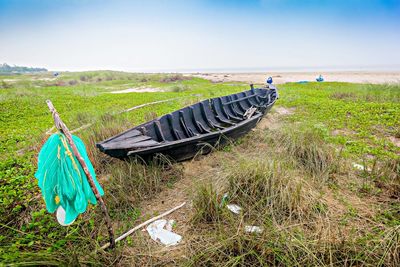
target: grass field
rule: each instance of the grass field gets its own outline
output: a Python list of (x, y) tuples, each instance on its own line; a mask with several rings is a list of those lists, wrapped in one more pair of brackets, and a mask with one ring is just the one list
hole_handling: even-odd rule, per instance
[[(249, 86), (242, 83), (214, 83), (198, 78), (190, 78), (173, 74), (136, 74), (103, 71), (99, 72), (63, 73), (55, 79), (51, 74), (6, 76), (0, 76), (0, 265), (76, 265), (80, 264), (105, 265), (181, 265), (198, 266), (319, 265), (396, 266), (400, 264), (400, 86), (339, 83), (290, 83), (279, 86), (280, 99), (272, 110), (254, 131), (235, 143), (189, 162), (165, 166), (153, 165), (146, 166), (133, 162), (121, 162), (102, 155), (94, 146), (96, 142), (140, 123), (203, 99), (245, 90)], [(105, 200), (109, 208), (117, 236), (137, 224), (172, 207), (180, 201), (188, 201), (188, 205), (178, 217), (176, 231), (183, 235), (184, 242), (175, 249), (164, 249), (149, 238), (145, 232), (138, 232), (119, 244), (114, 251), (91, 253), (107, 240), (107, 232), (99, 207), (92, 207), (68, 228), (59, 226), (53, 215), (47, 213), (34, 176), (37, 153), (47, 137), (45, 133), (53, 126), (45, 101), (50, 98), (69, 128), (74, 129), (89, 123), (94, 125), (75, 133), (84, 140), (100, 181), (105, 189)], [(243, 212), (236, 216), (220, 205), (224, 193), (228, 193), (228, 201), (243, 206)], [(110, 91), (138, 87), (160, 88), (164, 92), (113, 94)], [(177, 99), (124, 113), (119, 113), (128, 108), (150, 102), (173, 98)], [(265, 230), (259, 234), (243, 232), (244, 225), (257, 225)], [(363, 166), (363, 171), (354, 167), (354, 162)]]

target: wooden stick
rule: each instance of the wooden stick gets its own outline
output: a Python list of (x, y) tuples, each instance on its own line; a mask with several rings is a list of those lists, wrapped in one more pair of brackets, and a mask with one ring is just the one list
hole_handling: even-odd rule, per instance
[(156, 101), (148, 103), (146, 103), (136, 106), (132, 107), (117, 113), (118, 114), (124, 113), (127, 112), (144, 107), (146, 106), (153, 105), (161, 103), (173, 101), (179, 99), (185, 98), (193, 96), (194, 95), (190, 95), (190, 96), (179, 97), (163, 100)]
[[(167, 211), (162, 214), (152, 218), (136, 226), (116, 239), (115, 242), (117, 242), (125, 238), (130, 235), (137, 230), (147, 225), (148, 224), (161, 218), (168, 215), (178, 209), (182, 207), (187, 203), (185, 202), (183, 202), (183, 203), (170, 210)], [(109, 247), (111, 243), (107, 243), (101, 247), (101, 249), (105, 249)]]
[(71, 130), (70, 133), (74, 133), (87, 128), (91, 126), (92, 124), (93, 126), (93, 123), (89, 123), (84, 125), (83, 125), (78, 128)]
[[(146, 103), (136, 106), (120, 111), (114, 114), (115, 115), (117, 115), (141, 108), (148, 106), (176, 100), (184, 98), (192, 97), (198, 95), (193, 94), (192, 95), (180, 97), (172, 98), (164, 100), (162, 100)], [(89, 123), (72, 130), (70, 130), (70, 133), (78, 132), (79, 131), (87, 128), (93, 125), (95, 123)], [(53, 134), (54, 126), (45, 132), (46, 135), (50, 135)]]
[(47, 135), (51, 135), (55, 129), (55, 126), (53, 126), (48, 130), (47, 130), (45, 134)]
[(105, 217), (109, 234), (110, 244), (109, 242), (111, 248), (114, 248), (115, 246), (114, 234), (111, 222), (106, 206), (95, 185), (94, 180), (83, 158), (80, 154), (78, 150), (73, 141), (72, 136), (67, 127), (63, 122), (60, 117), (50, 100), (46, 100), (49, 109), (52, 114), (55, 124), (56, 128), (58, 129), (65, 135), (68, 142), (72, 149), (75, 156), (78, 160), (82, 167), (87, 177), (92, 190), (95, 195), (98, 202)]

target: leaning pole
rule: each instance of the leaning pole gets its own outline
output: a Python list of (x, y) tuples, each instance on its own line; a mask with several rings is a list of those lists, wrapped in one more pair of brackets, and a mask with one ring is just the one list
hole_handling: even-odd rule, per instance
[(77, 158), (83, 170), (86, 175), (91, 188), (100, 206), (104, 216), (107, 225), (109, 236), (109, 241), (110, 239), (109, 246), (110, 248), (114, 248), (115, 246), (114, 232), (112, 226), (110, 217), (108, 213), (106, 205), (99, 192), (95, 185), (94, 180), (90, 172), (86, 163), (83, 158), (80, 154), (75, 144), (74, 144), (72, 136), (69, 130), (65, 124), (61, 119), (58, 113), (50, 100), (46, 100), (47, 105), (49, 109), (52, 114), (56, 128), (62, 133), (64, 134), (69, 144), (73, 151), (74, 156)]

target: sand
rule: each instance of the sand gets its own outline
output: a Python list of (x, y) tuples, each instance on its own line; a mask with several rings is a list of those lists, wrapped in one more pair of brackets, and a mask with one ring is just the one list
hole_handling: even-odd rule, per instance
[(242, 82), (259, 84), (261, 83), (265, 83), (267, 77), (272, 76), (273, 78), (274, 84), (280, 84), (289, 82), (308, 81), (315, 81), (315, 78), (321, 74), (324, 77), (325, 81), (332, 82), (370, 83), (374, 84), (387, 83), (400, 83), (400, 71), (396, 72), (361, 72), (350, 71), (346, 72), (276, 72), (254, 73), (202, 73), (190, 74), (190, 75), (210, 80), (214, 82)]

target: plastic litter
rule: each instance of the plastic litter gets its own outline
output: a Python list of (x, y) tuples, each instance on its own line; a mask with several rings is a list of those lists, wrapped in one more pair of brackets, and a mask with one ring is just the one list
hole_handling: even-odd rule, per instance
[(75, 220), (75, 219), (69, 223), (67, 225), (65, 222), (66, 217), (66, 213), (62, 206), (59, 206), (57, 209), (56, 213), (56, 217), (59, 224), (63, 226), (67, 226), (72, 224)]
[(227, 202), (229, 197), (228, 194), (229, 193), (225, 193), (222, 198), (220, 205), (220, 207), (221, 207), (225, 206)]
[(241, 207), (235, 204), (229, 204), (225, 206), (232, 212), (236, 214), (239, 214), (242, 209)]
[(367, 167), (366, 167), (363, 165), (357, 163), (353, 163), (353, 167), (359, 170), (363, 171), (367, 170), (365, 171), (371, 171), (371, 169)]
[(263, 231), (263, 229), (262, 228), (258, 226), (254, 226), (246, 225), (245, 228), (245, 232), (252, 233), (262, 233)]
[[(150, 236), (154, 241), (158, 241), (167, 246), (171, 246), (176, 245), (182, 240), (182, 236), (179, 235), (175, 233), (171, 232), (173, 224), (176, 223), (172, 220), (168, 221), (164, 219), (160, 219), (160, 220), (155, 221), (147, 226), (146, 229)], [(166, 229), (163, 228), (166, 227)]]
[(165, 228), (167, 231), (171, 231), (172, 233), (172, 229), (175, 224), (175, 220), (168, 220), (166, 225)]
[[(85, 173), (79, 162), (73, 154), (64, 134), (57, 133), (50, 136), (40, 151), (38, 158), (38, 169), (35, 174), (45, 202), (47, 211), (53, 213), (61, 206), (65, 212), (65, 218), (61, 225), (69, 225), (75, 220), (80, 213), (84, 213), (87, 209), (88, 203), (97, 204), (96, 198), (90, 186)], [(74, 142), (79, 152), (85, 161), (93, 178), (100, 195), (104, 195), (104, 192), (99, 183), (97, 182), (94, 169), (88, 157), (84, 143), (76, 136), (72, 136)], [(62, 210), (60, 210), (58, 221), (62, 220)]]

